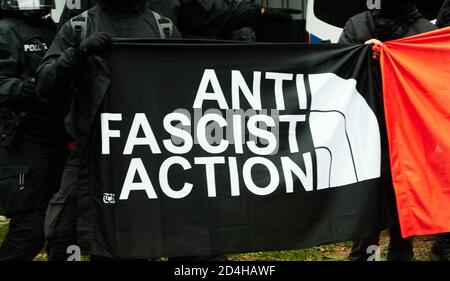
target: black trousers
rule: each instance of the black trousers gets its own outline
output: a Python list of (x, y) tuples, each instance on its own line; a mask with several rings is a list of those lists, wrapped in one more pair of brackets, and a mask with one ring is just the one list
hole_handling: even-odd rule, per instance
[(67, 251), (68, 247), (73, 245), (77, 245), (78, 241), (77, 236), (77, 188), (79, 184), (80, 164), (80, 156), (77, 150), (71, 153), (65, 166), (59, 191), (52, 197), (48, 206), (45, 218), (45, 234), (48, 242), (47, 247), (49, 261), (67, 261), (70, 255)]
[(34, 259), (43, 248), (45, 243), (44, 232), (44, 217), (51, 193), (58, 189), (66, 154), (66, 140), (61, 137), (53, 137), (49, 135), (37, 135), (29, 134), (14, 151), (7, 150), (0, 146), (0, 201), (6, 216), (11, 219), (7, 235), (0, 248), (0, 261), (13, 260), (29, 261)]
[(435, 238), (436, 240), (431, 250), (430, 257), (431, 260), (438, 261), (450, 261), (450, 233), (444, 233), (440, 234), (437, 234)]
[[(385, 207), (387, 212), (386, 213), (388, 217), (388, 224), (390, 239), (387, 260), (390, 261), (408, 261), (412, 259), (414, 255), (413, 248), (413, 239), (409, 238), (403, 239), (402, 237), (394, 189), (393, 185), (391, 183), (386, 194), (386, 202)], [(379, 247), (379, 242), (381, 230), (371, 234), (369, 236), (359, 240), (353, 241), (353, 246), (349, 258), (352, 261), (367, 261), (374, 253), (368, 248), (374, 245)]]

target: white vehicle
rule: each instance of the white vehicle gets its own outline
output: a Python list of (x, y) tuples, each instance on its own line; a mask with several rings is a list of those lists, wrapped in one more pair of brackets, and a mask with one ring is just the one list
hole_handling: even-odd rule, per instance
[[(368, 5), (372, 5), (376, 1), (368, 0), (309, 0), (307, 5), (306, 28), (309, 33), (311, 43), (319, 43), (325, 41), (333, 43), (337, 43), (345, 25), (349, 18), (368, 9)], [(439, 10), (445, 0), (418, 0), (418, 8), (425, 17), (431, 20), (435, 20)]]
[(64, 7), (66, 5), (67, 1), (68, 0), (55, 0), (56, 10), (55, 8), (52, 12), (52, 18), (55, 22), (59, 22), (60, 17)]

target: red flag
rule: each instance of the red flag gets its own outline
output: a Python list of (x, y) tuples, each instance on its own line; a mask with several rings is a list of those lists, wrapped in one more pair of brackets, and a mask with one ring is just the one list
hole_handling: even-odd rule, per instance
[(391, 158), (392, 173), (399, 212), (401, 228), (404, 237), (450, 232), (450, 76), (450, 27), (425, 34), (385, 43), (381, 53), (381, 62), (383, 77), (384, 100)]

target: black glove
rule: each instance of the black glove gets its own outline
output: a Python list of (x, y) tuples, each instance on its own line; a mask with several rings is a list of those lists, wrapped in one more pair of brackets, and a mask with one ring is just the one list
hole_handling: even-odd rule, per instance
[(113, 42), (113, 41), (110, 35), (106, 33), (102, 32), (96, 32), (91, 35), (80, 43), (79, 49), (79, 55), (83, 58), (87, 58), (93, 55), (99, 54), (105, 51), (110, 48)]
[(23, 81), (20, 90), (20, 95), (23, 97), (32, 96), (36, 96), (35, 79), (33, 78), (34, 79), (30, 79)]
[(264, 7), (262, 8), (261, 9), (261, 15), (262, 19), (266, 20), (283, 21), (288, 21), (292, 20), (292, 15), (297, 14), (301, 14), (302, 12), (301, 10), (286, 8), (270, 8)]

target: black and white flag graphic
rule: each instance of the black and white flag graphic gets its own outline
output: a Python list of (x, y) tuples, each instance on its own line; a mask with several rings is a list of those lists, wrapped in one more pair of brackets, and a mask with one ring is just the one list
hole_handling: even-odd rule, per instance
[(154, 44), (141, 42), (116, 44), (107, 60), (111, 82), (91, 131), (90, 215), (83, 220), (92, 234), (91, 252), (96, 255), (127, 258), (151, 258), (169, 256), (192, 256), (300, 248), (347, 240), (368, 235), (379, 227), (382, 192), (382, 162), (384, 150), (379, 96), (369, 46), (302, 45), (182, 44)]

